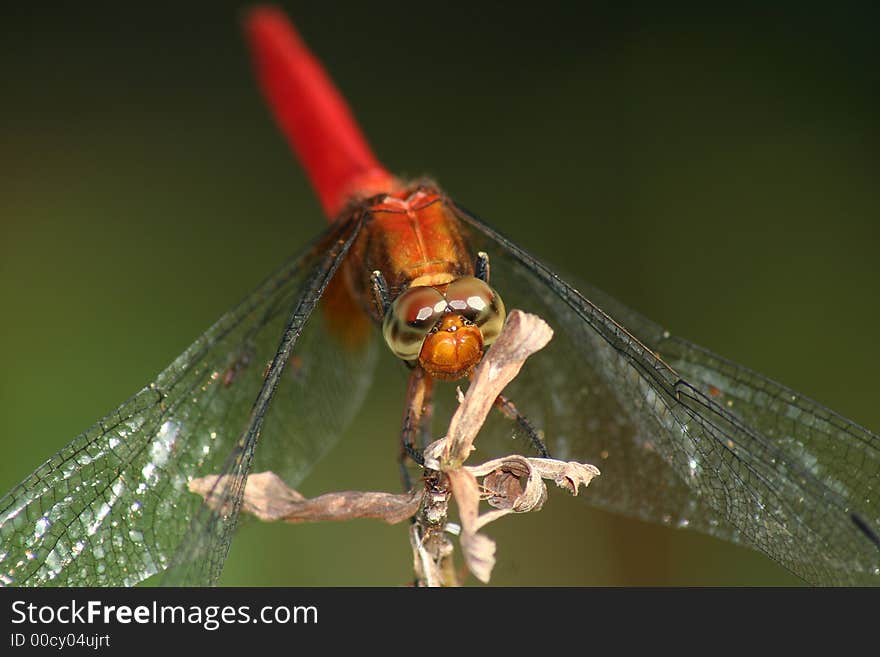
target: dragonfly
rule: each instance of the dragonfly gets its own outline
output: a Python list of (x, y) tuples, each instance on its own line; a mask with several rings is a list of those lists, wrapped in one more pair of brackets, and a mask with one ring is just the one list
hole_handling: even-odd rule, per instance
[[(42, 465), (0, 501), (0, 581), (5, 584), (133, 584), (161, 571), (167, 583), (213, 584), (221, 572), (237, 520), (237, 504), (249, 471), (272, 469), (294, 485), (322, 455), (362, 405), (384, 342), (417, 372), (430, 369), (430, 362), (412, 364), (413, 345), (393, 309), (406, 291), (426, 286), (447, 300), (445, 283), (405, 286), (388, 275), (353, 282), (354, 262), (363, 264), (367, 216), (439, 212), (442, 227), (455, 227), (430, 245), (462, 242), (449, 257), (466, 277), (487, 284), (507, 308), (522, 308), (543, 316), (557, 332), (547, 351), (534, 358), (507, 391), (520, 416), (536, 427), (553, 457), (597, 463), (604, 475), (591, 486), (588, 503), (650, 521), (686, 527), (755, 548), (811, 584), (874, 584), (879, 574), (878, 436), (775, 382), (673, 335), (595, 288), (571, 284), (429, 182), (399, 183), (379, 164), (319, 65), (284, 19), (271, 9), (251, 12), (248, 29), (262, 83), (284, 131), (305, 164), (327, 214), (335, 218), (326, 230), (215, 324), (150, 384)], [(219, 492), (225, 513), (207, 506), (185, 486), (192, 477), (228, 473), (230, 484)], [(499, 413), (477, 442), (488, 453), (510, 452), (510, 434), (522, 428)], [(441, 396), (439, 384), (434, 401), (435, 426), (452, 411), (454, 395)], [(342, 153), (342, 171), (320, 161), (328, 153)], [(429, 335), (423, 319), (418, 338)]]

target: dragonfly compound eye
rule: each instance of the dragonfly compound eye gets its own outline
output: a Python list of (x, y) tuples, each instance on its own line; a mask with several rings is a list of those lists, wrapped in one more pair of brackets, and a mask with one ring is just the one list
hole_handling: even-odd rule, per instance
[(418, 286), (407, 289), (394, 301), (383, 321), (383, 334), (389, 347), (398, 358), (410, 361), (418, 359), (420, 365), (433, 377), (445, 380), (456, 380), (468, 375), (481, 359), (484, 347), (490, 345), (500, 333), (505, 317), (505, 308), (499, 295), (483, 281), (473, 277), (462, 277), (449, 284), (444, 294), (430, 286)]
[(398, 357), (404, 360), (417, 360), (425, 338), (448, 310), (446, 298), (436, 289), (428, 286), (416, 286), (407, 289), (397, 297), (383, 319), (383, 335), (391, 351)]
[(449, 284), (445, 294), (446, 300), (451, 310), (461, 315), (480, 329), (484, 345), (491, 345), (500, 333), (505, 319), (505, 309), (502, 299), (488, 284), (481, 280), (473, 277), (462, 277)]

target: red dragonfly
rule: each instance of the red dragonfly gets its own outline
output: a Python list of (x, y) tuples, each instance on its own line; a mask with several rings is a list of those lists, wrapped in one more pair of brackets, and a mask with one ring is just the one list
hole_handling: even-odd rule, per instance
[[(323, 70), (282, 16), (265, 8), (249, 14), (248, 29), (263, 86), (284, 131), (303, 162), (331, 222), (327, 230), (199, 338), (152, 383), (49, 460), (0, 501), (0, 579), (7, 584), (131, 584), (162, 570), (175, 583), (213, 583), (222, 569), (237, 518), (237, 506), (247, 474), (254, 468), (275, 470), (295, 484), (362, 403), (382, 341), (409, 366), (411, 380), (403, 436), (413, 455), (433, 416), (439, 428), (455, 402), (434, 380), (466, 376), (493, 338), (507, 305), (542, 315), (557, 332), (549, 348), (533, 359), (508, 391), (512, 405), (501, 403), (518, 423), (501, 416), (477, 442), (481, 449), (508, 453), (512, 429), (558, 457), (598, 463), (604, 473), (585, 497), (602, 507), (663, 523), (686, 526), (754, 547), (808, 581), (818, 583), (876, 583), (878, 575), (880, 510), (876, 494), (880, 448), (877, 436), (784, 387), (669, 334), (596, 289), (571, 286), (541, 262), (456, 203), (432, 182), (400, 182), (379, 164)], [(220, 472), (232, 475), (220, 495), (230, 503), (223, 514), (206, 507), (185, 488), (189, 478)], [(433, 397), (434, 404), (415, 404), (413, 399)]]

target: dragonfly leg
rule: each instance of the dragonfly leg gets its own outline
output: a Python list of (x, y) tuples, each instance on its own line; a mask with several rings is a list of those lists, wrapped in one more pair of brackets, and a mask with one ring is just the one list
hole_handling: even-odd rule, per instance
[(387, 313), (392, 301), (387, 283), (381, 271), (376, 270), (371, 273), (370, 277), (374, 299), (383, 316)]
[(474, 276), (489, 285), (490, 267), (488, 253), (481, 251), (477, 254), (474, 271)]
[(421, 467), (424, 463), (422, 450), (416, 448), (415, 443), (417, 436), (422, 449), (424, 447), (430, 434), (430, 423), (433, 412), (432, 394), (433, 390), (433, 379), (420, 367), (416, 366), (411, 370), (408, 383), (405, 408), (401, 433), (400, 448), (398, 461), (404, 490), (410, 490), (412, 482), (406, 466), (408, 456)]
[(420, 420), (419, 450), (422, 454), (432, 439), (432, 435), (431, 430), (434, 408), (432, 396), (433, 390), (433, 379), (426, 375), (427, 382), (426, 386), (425, 397), (422, 406), (422, 414)]
[(503, 395), (499, 395), (495, 401), (495, 405), (504, 416), (514, 421), (526, 432), (534, 447), (542, 458), (551, 458), (550, 454), (541, 436), (541, 432), (521, 413), (510, 399)]

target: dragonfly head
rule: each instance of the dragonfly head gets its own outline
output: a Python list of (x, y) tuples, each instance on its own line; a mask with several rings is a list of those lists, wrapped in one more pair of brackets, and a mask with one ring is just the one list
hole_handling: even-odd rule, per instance
[(484, 348), (492, 344), (500, 332), (505, 318), (505, 307), (499, 295), (486, 283), (479, 279), (470, 276), (457, 279), (446, 286), (444, 290), (429, 286), (413, 286), (401, 293), (390, 307), (383, 320), (383, 333), (387, 344), (394, 354), (403, 360), (417, 361), (428, 374), (441, 380), (454, 380), (466, 377), (481, 360)]

